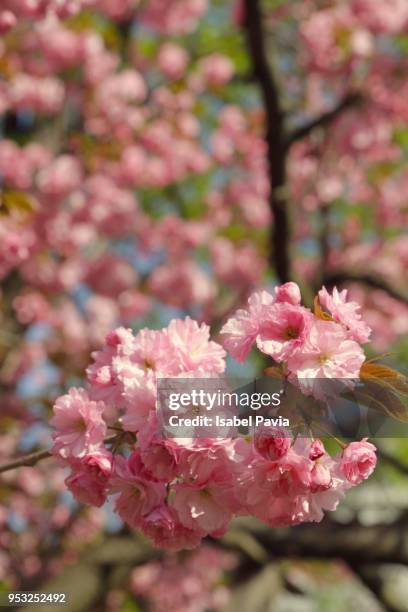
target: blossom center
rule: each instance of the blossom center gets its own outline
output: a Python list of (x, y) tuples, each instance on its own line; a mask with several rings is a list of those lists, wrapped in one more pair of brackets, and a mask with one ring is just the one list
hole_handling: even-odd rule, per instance
[(299, 330), (296, 328), (292, 326), (290, 326), (286, 328), (284, 332), (284, 336), (283, 336), (285, 340), (290, 340), (298, 338), (299, 334)]
[(147, 370), (153, 370), (155, 369), (155, 365), (153, 361), (151, 359), (147, 358), (145, 358), (143, 364), (144, 368)]
[(82, 433), (86, 431), (87, 427), (85, 420), (83, 418), (79, 418), (81, 419), (76, 420), (74, 426), (74, 431), (79, 432), (77, 433)]

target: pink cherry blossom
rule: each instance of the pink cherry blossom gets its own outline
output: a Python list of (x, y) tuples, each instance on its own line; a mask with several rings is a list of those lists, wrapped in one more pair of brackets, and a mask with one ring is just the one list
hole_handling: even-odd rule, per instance
[(123, 389), (122, 393), (124, 408), (124, 414), (122, 417), (122, 424), (126, 431), (136, 432), (145, 427), (149, 417), (154, 412), (156, 401), (157, 392), (155, 380), (153, 375), (146, 375), (146, 372), (141, 369), (132, 373), (132, 377), (125, 377), (123, 381)]
[(221, 86), (233, 77), (234, 68), (230, 58), (218, 53), (214, 53), (200, 60), (198, 67), (198, 72), (197, 81), (200, 87), (207, 86)]
[(134, 528), (138, 528), (144, 517), (150, 513), (154, 508), (161, 505), (165, 497), (165, 485), (157, 482), (150, 479), (147, 472), (144, 469), (138, 453), (135, 452), (127, 459), (121, 456), (115, 458), (113, 474), (110, 483), (112, 491), (119, 494), (116, 500), (115, 508), (121, 518)]
[(176, 512), (169, 506), (162, 504), (154, 509), (144, 517), (142, 525), (143, 532), (153, 541), (153, 545), (161, 549), (176, 551), (182, 549), (191, 549), (195, 548), (200, 544), (205, 532), (189, 529), (182, 524), (179, 519)]
[(180, 0), (168, 2), (167, 0), (150, 0), (141, 15), (142, 21), (160, 32), (165, 32), (169, 34), (175, 34), (188, 33), (195, 29), (197, 22), (208, 7), (208, 0)]
[(201, 488), (187, 487), (179, 485), (175, 486), (169, 501), (170, 505), (176, 512), (181, 523), (186, 527), (194, 531), (201, 531), (215, 535), (225, 532), (232, 517), (232, 510), (237, 504), (234, 493), (231, 486), (227, 483), (219, 483), (215, 482), (210, 482)]
[(99, 451), (93, 451), (80, 459), (70, 459), (69, 464), (71, 468), (71, 473), (65, 481), (66, 486), (70, 489), (76, 499), (81, 503), (89, 504), (98, 507), (102, 506), (106, 499), (108, 491), (108, 485), (112, 467), (112, 457), (109, 452), (97, 450)]
[(187, 304), (202, 305), (207, 305), (213, 300), (215, 293), (215, 288), (213, 283), (207, 273), (195, 263), (187, 260), (181, 261), (179, 259), (176, 261), (171, 261), (156, 268), (149, 278), (149, 289), (155, 297), (173, 306), (184, 309)]
[(270, 306), (274, 301), (273, 296), (264, 290), (253, 294), (248, 301), (249, 306), (248, 310), (240, 309), (225, 324), (221, 330), (221, 334), (224, 336), (223, 341), (224, 346), (234, 358), (241, 362), (246, 359), (255, 341), (259, 331), (264, 310), (264, 306)]
[(367, 441), (365, 437), (361, 442), (351, 442), (344, 450), (341, 457), (340, 469), (350, 483), (356, 485), (360, 483), (371, 475), (375, 468), (377, 460), (375, 452), (376, 452), (375, 446)]
[(335, 286), (331, 296), (324, 286), (318, 294), (321, 305), (330, 313), (333, 318), (344, 326), (347, 330), (350, 338), (360, 343), (366, 343), (370, 336), (371, 330), (365, 321), (362, 320), (359, 303), (351, 301), (347, 301), (347, 289), (339, 292)]
[(82, 457), (88, 453), (98, 449), (102, 443), (106, 433), (106, 424), (103, 418), (103, 413), (105, 409), (103, 402), (97, 402), (90, 400), (86, 391), (82, 389), (71, 388), (67, 394), (58, 398), (54, 405), (54, 415), (50, 422), (56, 430), (53, 434), (54, 443), (53, 452), (64, 458), (73, 457)]
[(332, 484), (332, 478), (331, 474), (330, 469), (321, 463), (317, 461), (312, 469), (311, 474), (311, 484), (310, 489), (313, 494), (320, 491), (324, 491), (331, 488)]
[(310, 311), (300, 306), (294, 306), (291, 304), (281, 302), (264, 309), (263, 315), (263, 319), (259, 326), (259, 332), (256, 339), (257, 346), (263, 352), (269, 355), (279, 362), (287, 359), (298, 350), (301, 350), (307, 339), (313, 321), (313, 317)]
[(352, 5), (352, 9), (359, 18), (376, 32), (398, 32), (404, 29), (408, 22), (408, 8), (406, 4), (403, 0), (390, 0), (388, 4), (383, 4), (370, 0), (353, 0)]
[(254, 446), (257, 452), (265, 459), (272, 461), (281, 459), (288, 451), (291, 445), (292, 440), (284, 431), (271, 431), (264, 429), (256, 432), (254, 438)]
[(317, 439), (311, 443), (309, 451), (309, 458), (313, 460), (319, 459), (321, 457), (325, 454), (325, 449), (323, 444), (321, 440)]
[(165, 330), (153, 330), (143, 329), (135, 336), (133, 350), (131, 356), (131, 361), (147, 373), (150, 371), (155, 373), (160, 376), (164, 376), (174, 374), (178, 371), (178, 363), (171, 354), (172, 345), (171, 340), (168, 334)]
[(158, 431), (158, 425), (156, 416), (153, 412), (145, 422), (145, 426), (139, 431), (140, 447), (140, 457), (147, 471), (151, 474), (153, 478), (161, 482), (171, 482), (177, 475), (179, 470), (178, 461), (178, 446), (175, 440), (169, 439), (165, 439)]
[(319, 379), (333, 378), (342, 379), (358, 379), (361, 366), (366, 358), (359, 344), (353, 340), (349, 340), (346, 332), (335, 322), (316, 320), (311, 327), (307, 340), (301, 350), (288, 357), (288, 369), (292, 377), (296, 377), (303, 391), (312, 393), (317, 397), (322, 397), (322, 391)]
[(200, 372), (222, 373), (225, 368), (225, 363), (224, 358), (226, 354), (223, 348), (218, 344), (210, 339), (210, 328), (204, 323), (200, 325), (195, 321), (188, 317), (183, 320), (173, 320), (167, 328), (168, 337), (180, 360), (180, 371), (185, 373), (190, 372), (196, 372), (196, 376)]
[(6, 10), (7, 11), (1, 11), (0, 14), (0, 33), (4, 33), (6, 32), (14, 26), (17, 22), (15, 15), (10, 11)]
[(310, 485), (312, 467), (309, 460), (299, 455), (289, 452), (284, 455), (278, 462), (273, 462), (265, 464), (259, 471), (259, 473), (255, 472), (255, 478), (259, 477), (263, 474), (272, 494), (278, 497), (290, 497), (305, 493)]
[(281, 302), (295, 305), (299, 305), (301, 302), (301, 295), (300, 290), (297, 284), (293, 282), (289, 282), (279, 286), (275, 290), (275, 300), (277, 303)]
[(160, 68), (169, 78), (176, 79), (182, 76), (188, 62), (188, 53), (181, 47), (175, 44), (169, 42), (163, 44), (160, 48), (158, 56), (158, 64)]

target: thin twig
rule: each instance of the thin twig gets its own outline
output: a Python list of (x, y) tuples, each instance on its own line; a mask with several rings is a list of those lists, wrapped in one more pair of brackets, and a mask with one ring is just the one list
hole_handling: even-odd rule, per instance
[(318, 128), (323, 128), (328, 126), (346, 110), (356, 106), (362, 102), (362, 98), (360, 94), (356, 93), (348, 94), (331, 110), (319, 116), (307, 123), (293, 130), (289, 135), (286, 142), (286, 146), (289, 147), (294, 143), (305, 138), (313, 131)]
[(47, 458), (52, 456), (50, 450), (44, 450), (42, 451), (35, 452), (13, 460), (4, 464), (0, 465), (0, 473), (12, 470), (19, 467), (28, 466), (32, 466), (36, 464), (40, 461)]
[[(47, 449), (49, 450), (44, 450), (35, 452), (12, 460), (4, 464), (0, 465), (0, 474), (17, 468), (26, 466), (31, 467), (35, 465), (39, 462), (43, 460), (52, 456), (51, 449)], [(116, 440), (116, 438), (124, 434), (116, 434), (105, 438), (104, 443), (110, 443)]]
[(356, 282), (365, 285), (370, 288), (384, 291), (391, 297), (408, 305), (408, 295), (400, 291), (391, 285), (384, 279), (368, 274), (348, 271), (344, 270), (345, 271), (339, 271), (327, 274), (323, 280), (323, 284), (327, 287), (332, 287), (335, 285), (340, 285), (347, 282)]

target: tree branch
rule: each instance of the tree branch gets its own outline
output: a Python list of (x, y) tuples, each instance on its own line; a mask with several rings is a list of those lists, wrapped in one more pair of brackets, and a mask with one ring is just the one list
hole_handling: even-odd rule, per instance
[[(51, 449), (47, 449), (49, 450), (44, 450), (35, 452), (12, 460), (6, 463), (0, 465), (0, 474), (17, 468), (26, 466), (31, 467), (35, 465), (44, 459), (48, 458), (52, 456)], [(122, 433), (113, 435), (105, 438), (104, 443), (111, 443), (117, 440), (117, 438), (123, 435), (127, 435), (127, 431)]]
[(399, 301), (408, 305), (408, 295), (398, 290), (394, 287), (388, 284), (386, 280), (380, 278), (369, 274), (349, 272), (345, 270), (344, 271), (340, 271), (332, 273), (328, 273), (323, 280), (323, 284), (327, 287), (332, 287), (335, 285), (340, 285), (347, 282), (354, 282), (363, 284), (370, 288), (384, 291), (391, 297)]
[[(405, 517), (391, 524), (384, 524), (369, 526), (354, 524), (341, 524), (335, 523), (326, 517), (324, 521), (317, 525), (307, 524), (287, 529), (271, 529), (250, 519), (237, 519), (230, 530), (249, 533), (262, 547), (270, 558), (305, 558), (328, 559), (342, 559), (352, 567), (356, 564), (391, 563), (408, 563), (408, 529), (406, 525)], [(228, 545), (228, 539), (224, 542)]]
[(314, 130), (318, 128), (323, 128), (328, 126), (346, 110), (361, 103), (362, 99), (361, 95), (357, 93), (348, 94), (331, 110), (321, 115), (309, 122), (293, 130), (289, 135), (287, 139), (286, 145), (288, 148), (294, 143), (306, 137)]
[(47, 458), (52, 456), (50, 450), (44, 450), (42, 451), (35, 452), (13, 460), (4, 464), (0, 465), (0, 473), (12, 470), (19, 467), (28, 466), (32, 466), (36, 464), (40, 461)]
[(290, 231), (286, 197), (283, 192), (286, 181), (286, 164), (284, 122), (284, 114), (280, 105), (278, 88), (268, 62), (259, 0), (245, 0), (245, 27), (248, 47), (253, 65), (254, 75), (261, 89), (266, 115), (266, 130), (267, 154), (271, 187), (270, 200), (270, 207), (273, 214), (273, 224), (271, 228), (271, 247), (270, 260), (276, 271), (279, 282), (284, 283), (291, 279), (290, 260), (289, 255)]

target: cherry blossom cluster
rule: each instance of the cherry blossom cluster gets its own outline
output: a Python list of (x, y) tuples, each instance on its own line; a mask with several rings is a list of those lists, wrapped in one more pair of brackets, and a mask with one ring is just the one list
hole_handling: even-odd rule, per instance
[[(231, 58), (215, 50), (191, 49), (187, 38), (173, 38), (198, 27), (207, 3), (182, 0), (159, 2), (108, 0), (82, 2), (3, 0), (0, 11), (8, 11), (4, 30), (0, 25), (0, 110), (2, 129), (0, 148), (0, 266), (1, 290), (0, 379), (2, 390), (1, 461), (19, 454), (26, 438), (39, 447), (48, 444), (47, 420), (48, 404), (73, 378), (82, 376), (91, 351), (102, 344), (108, 331), (120, 325), (128, 326), (166, 315), (166, 308), (182, 309), (207, 320), (223, 315), (239, 295), (245, 297), (260, 282), (266, 266), (262, 250), (262, 220), (270, 221), (260, 110), (240, 105), (227, 91), (236, 69)], [(107, 517), (102, 508), (86, 507), (74, 518), (65, 502), (62, 470), (51, 462), (41, 462), (35, 469), (21, 468), (2, 477), (0, 513), (0, 577), (16, 584), (40, 575), (54, 576), (106, 527)], [(52, 554), (45, 565), (37, 553), (51, 532), (62, 540), (63, 556)], [(223, 139), (228, 151), (221, 166), (216, 155), (217, 140)], [(22, 539), (18, 525), (27, 525), (32, 535)], [(19, 392), (28, 380), (30, 393), (23, 398)], [(145, 40), (155, 45), (152, 53), (145, 53)], [(239, 230), (238, 238), (228, 235), (230, 225)], [(117, 35), (118, 46), (106, 34), (112, 32)], [(139, 28), (137, 37), (131, 35), (133, 26)], [(252, 231), (257, 232), (257, 243), (252, 241)], [(80, 5), (86, 12), (74, 12)]]
[(302, 306), (300, 291), (296, 283), (288, 283), (276, 289), (275, 297), (267, 292), (255, 293), (250, 297), (248, 310), (238, 310), (237, 314), (227, 322), (222, 331), (225, 336), (224, 345), (232, 356), (239, 361), (244, 361), (255, 343), (260, 351), (269, 356), (277, 363), (282, 364), (289, 379), (296, 381), (304, 392), (319, 397), (319, 382), (321, 378), (358, 379), (361, 367), (366, 358), (361, 345), (367, 342), (372, 331), (362, 318), (358, 303), (347, 300), (347, 289), (339, 292), (335, 286), (331, 295), (324, 286), (318, 293), (317, 300), (329, 315), (329, 320), (315, 316), (309, 309)]
[[(154, 57), (145, 58), (137, 45), (129, 45), (124, 67), (118, 50), (111, 47), (93, 25), (83, 26), (80, 12), (69, 21), (39, 17), (32, 28), (23, 22), (0, 44), (0, 57), (4, 72), (0, 87), (0, 111), (23, 125), (27, 120), (30, 137), (24, 146), (7, 137), (0, 142), (0, 174), (5, 197), (0, 210), (0, 278), (18, 276), (12, 306), (19, 325), (27, 329), (43, 324), (49, 331), (40, 342), (22, 344), (9, 363), (7, 385), (31, 370), (34, 364), (48, 359), (59, 368), (63, 357), (67, 371), (83, 368), (91, 350), (100, 344), (110, 328), (142, 319), (162, 306), (193, 311), (198, 318), (209, 320), (224, 314), (236, 300), (245, 299), (261, 279), (267, 265), (261, 252), (263, 240), (251, 240), (271, 219), (267, 201), (269, 188), (266, 176), (265, 145), (261, 135), (262, 125), (254, 111), (224, 101), (224, 93), (235, 72), (231, 59), (218, 52), (193, 58), (181, 44), (156, 37)], [(143, 3), (142, 17), (153, 11), (185, 30), (192, 27), (206, 3), (177, 1)], [(217, 105), (216, 119), (212, 111), (208, 125), (197, 116), (195, 110), (203, 93)], [(36, 132), (42, 120), (54, 124), (58, 142), (54, 148)], [(108, 2), (92, 3), (93, 15), (109, 15)], [(230, 238), (228, 227), (237, 227), (242, 237)], [(190, 189), (198, 203), (189, 212)], [(69, 125), (73, 115), (85, 130)], [(177, 15), (192, 16), (187, 26)], [(226, 287), (233, 298), (223, 300)], [(67, 130), (56, 127), (67, 120)], [(85, 289), (77, 300), (78, 286)], [(207, 183), (205, 190), (199, 187), (201, 180)]]
[(225, 573), (234, 569), (238, 561), (234, 554), (203, 544), (199, 549), (190, 553), (183, 558), (179, 559), (172, 555), (165, 556), (163, 562), (153, 561), (135, 568), (132, 572), (130, 580), (132, 592), (146, 600), (152, 612), (159, 612), (164, 609), (170, 612), (177, 612), (181, 609), (190, 612), (197, 610), (222, 610), (229, 603), (231, 591), (223, 580)]
[(0, 34), (7, 32), (18, 24), (19, 20), (26, 18), (33, 20), (40, 20), (55, 18), (64, 20), (77, 14), (82, 10), (95, 9), (110, 18), (116, 20), (132, 19), (136, 17), (143, 23), (162, 33), (173, 35), (189, 33), (196, 28), (199, 19), (209, 6), (207, 0), (149, 0), (142, 3), (141, 0), (3, 0), (0, 12)]
[[(401, 279), (406, 279), (406, 236), (401, 234), (401, 228), (407, 224), (407, 209), (400, 204), (407, 178), (405, 154), (400, 145), (400, 134), (404, 134), (407, 114), (402, 102), (407, 85), (403, 74), (406, 58), (401, 42), (406, 36), (408, 25), (408, 8), (404, 0), (386, 1), (354, 0), (347, 2), (332, 0), (323, 3), (309, 2), (283, 4), (271, 14), (271, 27), (277, 32), (284, 22), (287, 36), (292, 36), (291, 69), (281, 75), (291, 101), (298, 110), (297, 120), (301, 124), (306, 112), (311, 120), (336, 107), (337, 103), (353, 95), (357, 96), (345, 112), (339, 113), (324, 132), (312, 131), (310, 136), (292, 145), (288, 161), (290, 192), (297, 209), (296, 238), (300, 244), (307, 241), (313, 233), (314, 224), (326, 219), (324, 232), (336, 236), (336, 241), (331, 243), (325, 268), (328, 272), (343, 269), (364, 274), (368, 265), (372, 274), (386, 280), (395, 278), (397, 286), (401, 286)], [(319, 271), (317, 261), (300, 248), (294, 265), (299, 276), (312, 280)], [(374, 317), (367, 311), (373, 330), (374, 346), (380, 346), (384, 331), (380, 316)], [(370, 240), (369, 227), (387, 228), (383, 233), (380, 229), (374, 242)], [(407, 307), (402, 303), (392, 306), (400, 312), (400, 320), (407, 315)], [(403, 335), (403, 325), (397, 324), (400, 331), (388, 337), (395, 341)], [(364, 298), (360, 292), (359, 301), (363, 306), (372, 302), (370, 295)], [(292, 68), (294, 64), (300, 67), (297, 74)], [(395, 242), (395, 256), (390, 254)]]
[[(322, 520), (325, 510), (334, 510), (347, 489), (360, 483), (373, 472), (376, 462), (375, 447), (365, 439), (345, 445), (341, 452), (333, 457), (327, 453), (321, 439), (292, 438), (281, 431), (256, 431), (253, 438), (166, 438), (160, 430), (156, 410), (156, 378), (219, 376), (224, 373), (226, 352), (220, 344), (210, 339), (210, 327), (188, 318), (174, 321), (162, 330), (141, 329), (135, 336), (130, 330), (120, 328), (108, 334), (104, 347), (93, 354), (93, 362), (87, 370), (89, 390), (74, 388), (56, 400), (51, 424), (55, 427), (53, 452), (72, 470), (65, 483), (79, 502), (101, 506), (109, 496), (114, 495), (115, 510), (124, 522), (147, 535), (157, 547), (172, 549), (194, 548), (207, 534), (216, 537), (224, 534), (234, 516), (253, 515), (272, 527)], [(224, 346), (232, 356), (244, 362), (254, 342), (259, 350), (286, 366), (288, 377), (297, 377), (310, 386), (319, 378), (357, 378), (365, 358), (361, 345), (368, 340), (370, 329), (362, 319), (356, 303), (348, 301), (346, 292), (320, 290), (318, 298), (329, 320), (324, 320), (300, 304), (300, 290), (294, 282), (275, 288), (274, 295), (262, 290), (250, 297), (248, 310), (240, 310), (223, 327)], [(106, 442), (107, 434), (118, 429), (118, 437), (112, 446)]]
[[(0, 107), (2, 138), (0, 144), (0, 261), (1, 295), (0, 378), (2, 397), (0, 455), (3, 463), (19, 453), (49, 444), (45, 423), (53, 399), (82, 377), (91, 351), (101, 346), (108, 331), (117, 327), (158, 327), (187, 312), (198, 321), (217, 324), (246, 301), (252, 291), (263, 284), (267, 267), (267, 235), (275, 220), (268, 207), (269, 185), (264, 115), (247, 52), (243, 47), (244, 3), (195, 0), (4, 0), (0, 1)], [(352, 104), (326, 127), (293, 144), (287, 151), (288, 197), (294, 209), (292, 243), (293, 271), (315, 287), (322, 276), (342, 269), (371, 274), (402, 288), (408, 271), (407, 239), (400, 230), (407, 225), (406, 184), (407, 62), (406, 58), (407, 8), (406, 0), (307, 0), (303, 2), (263, 3), (264, 29), (272, 28), (274, 65), (289, 128), (300, 126), (332, 108), (349, 93), (359, 92), (362, 104)], [(61, 572), (64, 563), (80, 558), (82, 549), (107, 526), (103, 507), (87, 506), (74, 518), (65, 502), (63, 471), (48, 461), (6, 473), (2, 479), (0, 511), (0, 578), (11, 588)], [(372, 347), (385, 352), (407, 332), (407, 306), (380, 290), (368, 291), (353, 283), (347, 296), (361, 305), (364, 320), (373, 329)], [(99, 502), (109, 491), (115, 456), (141, 450), (132, 440), (141, 426), (139, 412), (128, 410), (119, 385), (117, 404), (93, 396), (89, 401), (104, 402), (102, 430), (111, 437), (111, 425), (128, 432), (118, 448), (100, 441), (95, 471), (102, 475)], [(243, 339), (274, 358), (294, 381), (307, 366), (293, 343), (288, 348), (269, 341), (251, 303), (245, 315), (235, 315), (224, 341), (241, 352)], [(315, 322), (298, 345), (310, 355), (313, 372), (323, 340), (312, 339), (319, 327), (327, 332), (329, 352), (336, 336), (344, 350), (335, 363), (324, 361), (323, 371), (356, 371), (362, 354), (356, 348), (365, 332), (349, 322), (335, 332), (330, 320)], [(51, 529), (54, 543), (61, 537), (63, 552), (40, 559), (38, 552), (49, 539)], [(98, 380), (121, 379), (122, 356), (98, 374)], [(154, 396), (155, 390), (127, 380), (128, 394)], [(323, 270), (317, 254), (326, 235), (327, 253)], [(346, 342), (353, 342), (354, 358), (346, 362)], [(309, 492), (298, 500), (305, 506), (317, 496)], [(240, 495), (241, 511), (254, 514)], [(251, 316), (257, 333), (247, 335)], [(179, 519), (173, 507), (168, 524)], [(242, 474), (252, 474), (244, 460)], [(78, 472), (85, 462), (76, 456)], [(277, 313), (269, 324), (275, 330)], [(145, 449), (143, 465), (150, 463)]]
[(4, 0), (1, 7), (0, 16), (0, 33), (4, 33), (17, 25), (19, 19), (26, 18), (42, 20), (48, 15), (52, 15), (63, 19), (71, 16), (75, 14), (80, 10), (91, 3), (87, 0)]
[[(198, 28), (209, 4), (201, 1), (142, 2), (21, 2), (5, 4), (5, 9), (36, 19), (32, 28), (24, 21), (0, 42), (0, 111), (32, 129), (24, 146), (7, 137), (0, 142), (0, 173), (4, 190), (24, 196), (30, 211), (13, 208), (0, 217), (0, 277), (17, 274), (20, 278), (13, 306), (20, 325), (46, 324), (54, 333), (52, 342), (44, 341), (35, 347), (22, 346), (9, 371), (8, 383), (31, 368), (33, 351), (51, 359), (82, 353), (83, 362), (111, 328), (145, 318), (158, 304), (190, 311), (200, 320), (219, 319), (261, 283), (265, 272), (266, 226), (274, 222), (268, 204), (269, 186), (263, 114), (257, 104), (236, 103), (233, 80), (241, 77), (230, 57), (218, 51), (193, 55), (178, 36)], [(308, 139), (293, 146), (288, 158), (289, 191), (298, 211), (294, 232), (295, 248), (294, 270), (311, 281), (317, 273), (318, 259), (304, 252), (303, 244), (312, 238), (316, 214), (329, 209), (330, 228), (338, 237), (327, 256), (328, 271), (366, 264), (367, 250), (376, 254), (370, 260), (374, 273), (388, 278), (406, 276), (406, 239), (395, 237), (398, 265), (388, 264), (394, 243), (387, 234), (374, 243), (361, 240), (366, 215), (392, 235), (406, 224), (404, 156), (394, 137), (406, 115), (400, 68), (404, 64), (391, 38), (405, 31), (403, 5), (396, 2), (393, 16), (382, 3), (354, 2), (348, 7), (333, 0), (322, 8), (309, 1), (300, 9), (291, 3), (270, 16), (275, 28), (287, 18), (299, 28), (294, 45), (303, 73), (287, 78), (288, 95), (305, 101), (303, 112), (315, 115), (327, 109), (334, 95), (340, 98), (346, 90), (343, 81), (352, 81), (366, 98), (363, 108), (354, 107), (334, 122), (324, 139)], [(153, 53), (145, 55), (141, 45), (131, 37), (123, 63), (120, 50), (107, 42), (96, 26), (101, 19), (130, 23), (134, 16), (140, 26), (140, 38), (155, 36)], [(51, 147), (38, 128), (42, 121), (54, 122), (58, 143)], [(81, 11), (65, 21), (62, 6), (80, 6), (96, 19), (84, 23)], [(367, 37), (371, 40), (370, 54), (350, 52), (349, 47)], [(331, 27), (324, 29), (332, 44), (331, 53), (320, 49), (326, 38), (314, 33), (328, 19)], [(375, 42), (379, 30), (389, 41), (390, 54)], [(343, 199), (358, 203), (362, 213), (350, 215)], [(86, 303), (80, 303), (73, 297), (78, 287), (86, 287)], [(380, 318), (371, 317), (375, 337), (382, 335)], [(400, 337), (404, 327), (396, 325), (393, 340)], [(402, 320), (407, 307), (398, 306)], [(121, 245), (127, 241), (126, 257)], [(393, 19), (392, 28), (384, 19)], [(62, 19), (51, 17), (57, 11)]]

